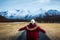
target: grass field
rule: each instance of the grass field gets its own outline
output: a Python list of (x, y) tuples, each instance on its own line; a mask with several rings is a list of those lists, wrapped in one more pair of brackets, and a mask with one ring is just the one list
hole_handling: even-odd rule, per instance
[[(0, 40), (15, 40), (20, 32), (21, 34), (22, 32), (21, 30), (19, 33), (18, 29), (22, 27), (23, 27), (29, 23), (27, 22), (8, 22), (10, 23), (6, 22), (4, 23), (0, 23)], [(48, 37), (52, 40), (60, 40), (60, 23), (37, 23), (37, 25), (38, 25), (42, 28), (46, 30), (46, 33)]]

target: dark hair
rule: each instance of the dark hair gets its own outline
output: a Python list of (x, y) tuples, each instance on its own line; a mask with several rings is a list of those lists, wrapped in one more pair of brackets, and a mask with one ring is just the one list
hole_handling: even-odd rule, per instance
[(28, 25), (32, 26), (34, 24), (31, 23)]
[(30, 23), (29, 25), (32, 26), (36, 24), (34, 23), (35, 24)]

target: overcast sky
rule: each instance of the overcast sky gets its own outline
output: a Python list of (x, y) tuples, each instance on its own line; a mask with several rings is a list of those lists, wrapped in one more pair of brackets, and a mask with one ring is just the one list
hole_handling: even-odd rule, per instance
[(54, 9), (60, 10), (60, 0), (0, 0), (0, 11), (3, 10), (8, 10), (17, 9), (21, 9), (34, 11), (37, 10), (41, 8), (45, 10)]

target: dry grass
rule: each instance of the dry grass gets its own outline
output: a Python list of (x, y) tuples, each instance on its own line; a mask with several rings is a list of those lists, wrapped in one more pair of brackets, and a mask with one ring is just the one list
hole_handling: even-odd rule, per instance
[[(18, 22), (13, 22), (11, 23), (0, 23), (0, 40), (15, 40), (18, 35), (19, 32), (16, 30), (28, 24), (27, 22), (20, 22), (22, 23)], [(46, 30), (46, 34), (48, 35), (51, 40), (60, 40), (60, 24), (58, 23), (37, 23), (40, 27)], [(22, 33), (21, 31), (20, 33)]]

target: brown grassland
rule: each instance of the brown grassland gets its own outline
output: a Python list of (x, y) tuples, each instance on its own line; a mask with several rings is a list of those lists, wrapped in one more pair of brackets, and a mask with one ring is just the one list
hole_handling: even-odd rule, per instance
[[(21, 35), (22, 31), (18, 31), (18, 29), (23, 27), (29, 23), (27, 22), (3, 22), (5, 23), (0, 23), (0, 40), (15, 40), (19, 34), (20, 33)], [(60, 23), (37, 23), (37, 25), (38, 25), (42, 28), (46, 30), (46, 33), (48, 37), (52, 40), (60, 40)]]

